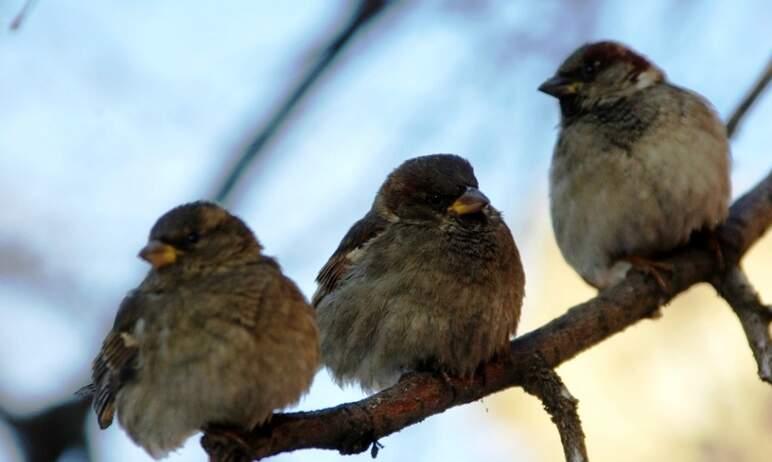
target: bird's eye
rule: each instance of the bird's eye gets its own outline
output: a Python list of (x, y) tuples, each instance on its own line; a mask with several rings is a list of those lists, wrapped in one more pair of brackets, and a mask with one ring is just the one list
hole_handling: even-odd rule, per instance
[(186, 241), (189, 243), (194, 244), (198, 242), (200, 238), (199, 234), (198, 233), (194, 231), (195, 232), (190, 232), (186, 237)]
[(599, 62), (595, 61), (597, 62), (591, 62), (585, 63), (582, 69), (582, 74), (587, 78), (592, 77), (595, 73), (598, 67)]
[(432, 194), (429, 199), (432, 205), (439, 205), (442, 203), (443, 199), (441, 195), (437, 194)]

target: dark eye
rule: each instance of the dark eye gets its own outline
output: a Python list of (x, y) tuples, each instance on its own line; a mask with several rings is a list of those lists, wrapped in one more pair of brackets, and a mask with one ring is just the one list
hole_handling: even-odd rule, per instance
[(189, 243), (194, 244), (198, 242), (200, 238), (199, 234), (198, 233), (194, 231), (195, 232), (190, 232), (186, 237), (186, 241)]
[(596, 60), (595, 62), (591, 62), (585, 63), (582, 69), (582, 73), (585, 78), (589, 78), (593, 77), (596, 72), (598, 68), (599, 64)]
[(440, 205), (443, 201), (443, 199), (441, 195), (437, 194), (432, 194), (429, 199), (432, 205)]

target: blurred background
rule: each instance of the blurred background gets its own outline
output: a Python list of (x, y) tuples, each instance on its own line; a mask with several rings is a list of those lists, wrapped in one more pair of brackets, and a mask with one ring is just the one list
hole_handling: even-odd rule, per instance
[[(535, 90), (569, 52), (587, 40), (614, 39), (629, 43), (664, 68), (673, 82), (703, 93), (726, 119), (771, 57), (772, 3), (766, 0), (725, 2), (660, 0), (644, 2), (591, 1), (559, 2), (446, 0), (405, 2), (308, 0), (302, 2), (208, 1), (50, 1), (0, 0), (0, 196), (5, 198), (0, 219), (0, 461), (149, 461), (116, 425), (102, 432), (84, 405), (71, 402), (73, 392), (88, 381), (89, 366), (125, 292), (139, 282), (148, 268), (135, 256), (155, 219), (174, 205), (199, 198), (219, 198), (252, 226), (267, 249), (310, 298), (316, 274), (352, 223), (365, 213), (384, 175), (408, 157), (436, 152), (454, 152), (471, 159), (483, 190), (504, 213), (524, 257), (528, 283), (521, 332), (528, 332), (595, 294), (563, 261), (554, 242), (548, 217), (547, 172), (559, 116), (557, 102)], [(772, 451), (772, 390), (757, 379), (754, 363), (736, 317), (709, 287), (700, 286), (677, 298), (658, 321), (644, 321), (563, 365), (558, 372), (578, 399), (592, 461), (768, 461)], [(517, 388), (441, 414), (383, 440), (378, 461), (481, 460), (561, 461), (559, 436), (539, 402)], [(771, 166), (772, 97), (766, 94), (747, 115), (733, 143), (733, 193), (738, 196), (767, 174)], [(772, 300), (772, 235), (753, 247), (743, 264), (765, 301)], [(299, 408), (315, 409), (361, 398), (358, 389), (338, 390), (323, 370)], [(334, 452), (304, 451), (277, 456), (275, 460), (341, 460)], [(195, 437), (169, 461), (207, 460)], [(346, 460), (369, 460), (367, 452)]]

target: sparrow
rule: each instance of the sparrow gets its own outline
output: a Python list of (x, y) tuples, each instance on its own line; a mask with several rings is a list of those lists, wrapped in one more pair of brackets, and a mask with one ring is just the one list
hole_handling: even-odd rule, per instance
[(711, 232), (727, 218), (730, 193), (729, 167), (730, 161), (728, 138), (724, 126), (707, 100), (698, 94), (670, 83), (662, 70), (642, 55), (617, 42), (603, 41), (580, 46), (562, 63), (554, 76), (542, 83), (539, 90), (558, 99), (561, 111), (560, 131), (551, 161), (549, 185), (552, 223), (557, 242), (565, 259), (587, 283), (599, 289), (614, 285), (623, 279), (631, 266), (651, 273), (663, 288), (667, 287), (658, 270), (673, 270), (656, 259), (688, 241), (693, 232)]
[(480, 190), (470, 163), (461, 157), (449, 154), (436, 154), (409, 159), (391, 173), (380, 188), (368, 213), (353, 225), (317, 276), (318, 288), (312, 299), (319, 323), (322, 361), (338, 384), (358, 384), (365, 392), (380, 389), (396, 383), (402, 374), (409, 371), (425, 371), (469, 377), (480, 364), (505, 350), (518, 325), (524, 289), (524, 276), (518, 251), (510, 231), (499, 213)]
[(178, 206), (160, 217), (151, 230), (148, 243), (138, 254), (152, 266), (142, 282), (123, 299), (113, 325), (93, 363), (92, 383), (81, 390), (80, 395), (91, 395), (100, 428), (104, 429), (111, 425), (114, 415), (133, 441), (157, 460), (182, 445), (189, 436), (211, 424), (228, 424), (250, 429), (268, 420), (274, 410), (295, 403), (309, 388), (319, 363), (318, 331), (313, 311), (295, 284), (283, 275), (277, 261), (261, 253), (262, 246), (244, 222), (214, 203), (199, 201)]

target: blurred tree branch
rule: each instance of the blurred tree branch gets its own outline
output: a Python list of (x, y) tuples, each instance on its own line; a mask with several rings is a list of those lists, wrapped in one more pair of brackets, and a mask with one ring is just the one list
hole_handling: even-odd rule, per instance
[(15, 31), (19, 30), (22, 24), (28, 15), (32, 8), (36, 2), (36, 0), (26, 0), (21, 9), (11, 23), (9, 27), (10, 30)]
[(727, 123), (727, 131), (729, 138), (733, 137), (741, 120), (742, 120), (746, 113), (757, 100), (772, 78), (772, 59), (770, 59), (767, 64), (765, 70), (749, 92), (739, 105)]
[(336, 59), (357, 34), (376, 17), (386, 11), (388, 7), (396, 3), (385, 0), (360, 0), (351, 18), (340, 30), (331, 37), (328, 43), (317, 56), (316, 62), (311, 65), (307, 73), (299, 79), (296, 85), (278, 106), (269, 120), (257, 133), (253, 140), (249, 142), (227, 170), (223, 182), (217, 189), (216, 200), (223, 203), (227, 203), (238, 181), (248, 168), (291, 115), (309, 91), (331, 68)]
[[(772, 311), (763, 305), (739, 266), (740, 259), (772, 224), (772, 173), (732, 205), (729, 219), (715, 231), (723, 258), (717, 259), (713, 251), (691, 242), (667, 260), (674, 269), (666, 281), (671, 290), (667, 293), (650, 277), (633, 270), (622, 283), (600, 292), (595, 298), (569, 309), (566, 313), (543, 326), (512, 341), (509, 353), (481, 366), (472, 379), (445, 377), (422, 373), (408, 373), (394, 386), (362, 400), (316, 411), (275, 414), (270, 423), (249, 433), (230, 428), (230, 434), (239, 436), (238, 442), (212, 434), (204, 434), (201, 443), (213, 461), (226, 461), (256, 459), (294, 450), (312, 448), (337, 450), (342, 454), (360, 453), (372, 446), (375, 455), (380, 439), (452, 407), (468, 403), (513, 386), (520, 386), (541, 399), (559, 430), (566, 460), (587, 460), (584, 445), (584, 437), (576, 410), (576, 402), (555, 373), (544, 373), (641, 320), (652, 316), (677, 295), (699, 282), (711, 282), (734, 308), (742, 324), (757, 363), (760, 377), (768, 383), (772, 362), (772, 341), (769, 330)], [(770, 78), (762, 78), (731, 118), (728, 132), (731, 136), (743, 115), (764, 90)]]
[(86, 442), (84, 427), (84, 419), (90, 408), (90, 401), (75, 398), (51, 407), (31, 416), (17, 417), (4, 409), (0, 409), (0, 416), (14, 429), (18, 436), (26, 457), (27, 462), (56, 462), (67, 449), (81, 449), (84, 454), (84, 461), (91, 460), (85, 448)]

